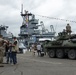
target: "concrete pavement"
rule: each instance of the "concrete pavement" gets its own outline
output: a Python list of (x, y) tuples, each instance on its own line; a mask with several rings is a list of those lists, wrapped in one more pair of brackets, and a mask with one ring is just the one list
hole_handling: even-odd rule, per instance
[(16, 65), (5, 64), (4, 63), (5, 67), (0, 67), (0, 75), (76, 75), (76, 60), (62, 59), (52, 58), (54, 59), (47, 57), (49, 56), (42, 57), (38, 57), (37, 54), (34, 56), (31, 54), (33, 53), (28, 51), (24, 54), (18, 54), (18, 64)]

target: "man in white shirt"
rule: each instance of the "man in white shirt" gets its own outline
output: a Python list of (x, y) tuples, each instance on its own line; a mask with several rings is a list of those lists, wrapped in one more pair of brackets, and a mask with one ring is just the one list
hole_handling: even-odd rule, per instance
[(42, 55), (41, 54), (41, 46), (38, 42), (37, 47), (37, 48), (38, 56)]

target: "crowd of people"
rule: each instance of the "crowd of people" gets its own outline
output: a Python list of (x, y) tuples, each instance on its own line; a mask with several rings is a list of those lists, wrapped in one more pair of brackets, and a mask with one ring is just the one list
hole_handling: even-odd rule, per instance
[(43, 50), (45, 50), (42, 43), (38, 42), (37, 43), (33, 43), (30, 47), (30, 52), (31, 50), (34, 56), (35, 56), (36, 53), (38, 53), (38, 56), (44, 56), (45, 52), (44, 54), (45, 51)]
[[(19, 50), (18, 41), (16, 37), (14, 37), (12, 42), (8, 40), (3, 39), (2, 35), (0, 35), (0, 67), (4, 67), (4, 66), (3, 62), (4, 64), (3, 59), (5, 55), (6, 59), (6, 64), (10, 64), (13, 65), (17, 64), (17, 52), (19, 52)], [(43, 52), (44, 52), (43, 50), (43, 45), (38, 42), (39, 43), (34, 43), (30, 46), (30, 50), (32, 50), (34, 56), (35, 55), (37, 51), (39, 57), (40, 55), (41, 57), (42, 52)], [(44, 53), (43, 53), (43, 57), (44, 55)]]
[(9, 63), (13, 65), (17, 64), (17, 53), (19, 49), (18, 44), (17, 38), (15, 37), (13, 38), (13, 42), (11, 42), (8, 40), (3, 39), (2, 35), (0, 35), (0, 67), (4, 67), (3, 62), (3, 58), (5, 54), (6, 60), (6, 64), (10, 64)]
[[(36, 42), (38, 43), (33, 43), (30, 48), (30, 50), (34, 51), (33, 52), (33, 54), (34, 56), (37, 51), (39, 57), (40, 56), (43, 54), (43, 56), (46, 55), (46, 51), (47, 52), (44, 46), (45, 46), (45, 42), (42, 44), (39, 43), (41, 42)], [(72, 29), (71, 31), (71, 27), (69, 23), (68, 22), (65, 29), (63, 29), (63, 33), (69, 35), (71, 35)]]

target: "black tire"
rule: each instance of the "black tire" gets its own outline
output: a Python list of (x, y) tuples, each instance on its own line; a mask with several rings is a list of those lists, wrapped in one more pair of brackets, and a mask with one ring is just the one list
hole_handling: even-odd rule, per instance
[(56, 52), (56, 57), (59, 58), (63, 58), (64, 56), (64, 51), (60, 49), (59, 48)]
[(50, 58), (54, 58), (55, 56), (55, 50), (50, 50), (48, 53), (48, 54)]
[(72, 50), (68, 51), (68, 58), (74, 60), (72, 59), (76, 59), (76, 51), (75, 50)]

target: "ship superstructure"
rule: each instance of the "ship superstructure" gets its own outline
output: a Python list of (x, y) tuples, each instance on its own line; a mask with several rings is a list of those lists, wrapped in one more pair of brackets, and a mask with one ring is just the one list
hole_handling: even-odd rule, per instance
[[(40, 24), (39, 24), (39, 20), (35, 18), (35, 15), (31, 13), (30, 13), (27, 11), (25, 10), (23, 13), (23, 4), (22, 6), (21, 15), (23, 19), (22, 26), (20, 28), (20, 32), (19, 37), (20, 35), (20, 41), (24, 42), (25, 44), (29, 45), (29, 43), (33, 43), (37, 42), (40, 38), (50, 38), (54, 37), (55, 33), (53, 25), (50, 25), (51, 32), (50, 30), (49, 32), (49, 30), (45, 28), (43, 21), (40, 22)], [(41, 27), (41, 30), (38, 28)]]
[(13, 34), (11, 32), (7, 33), (8, 26), (2, 25), (0, 25), (0, 35), (4, 36), (2, 37), (4, 38), (11, 41), (13, 37)]

